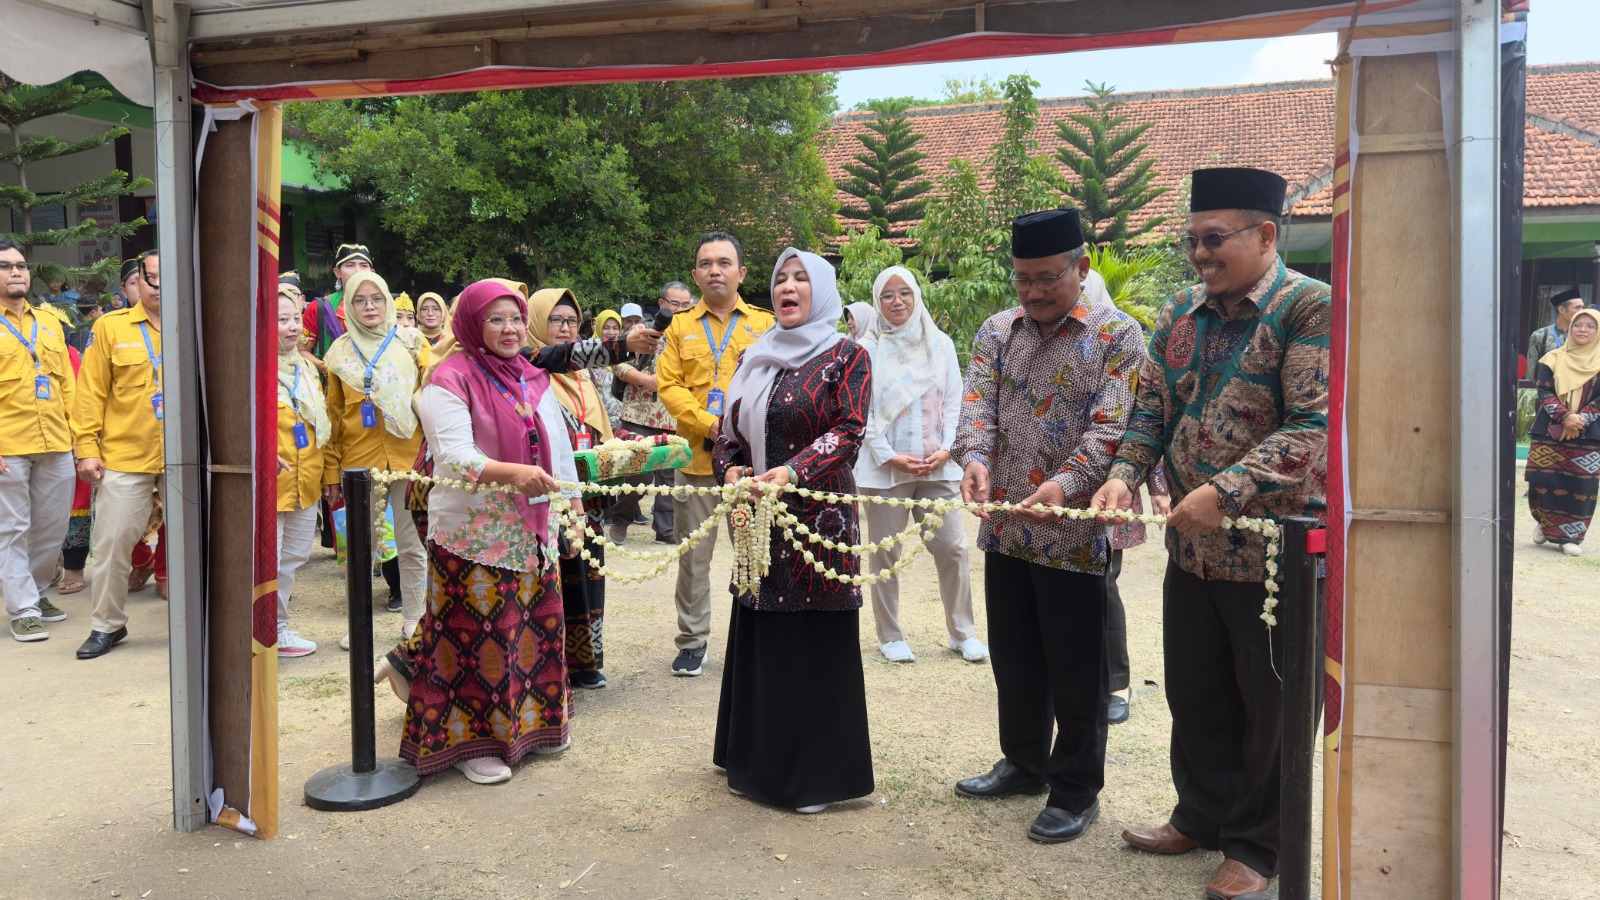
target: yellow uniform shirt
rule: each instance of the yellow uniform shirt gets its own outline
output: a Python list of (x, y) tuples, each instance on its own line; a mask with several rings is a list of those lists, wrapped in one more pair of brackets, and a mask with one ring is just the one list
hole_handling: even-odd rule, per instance
[(302, 421), (291, 404), (280, 401), (278, 405), (278, 433), (277, 452), (280, 459), (289, 464), (289, 470), (278, 469), (278, 496), (277, 511), (290, 512), (314, 507), (320, 498), (323, 480), (326, 475), (324, 449), (317, 446), (315, 430), (309, 422), (304, 422), (310, 443), (303, 449), (296, 446), (293, 426)]
[[(414, 467), (424, 435), (420, 423), (415, 434), (408, 438), (398, 438), (384, 427), (381, 412), (376, 427), (363, 427), (360, 408), (365, 396), (335, 375), (330, 375), (327, 384), (328, 412), (332, 427), (332, 434), (325, 449), (323, 484), (338, 484), (344, 468), (386, 469), (393, 471), (410, 471)], [(430, 360), (428, 340), (420, 338), (416, 347), (407, 347), (407, 351), (414, 351), (419, 373), (426, 370)]]
[[(68, 451), (72, 448), (69, 416), (75, 385), (66, 343), (67, 324), (54, 312), (29, 305), (20, 316), (8, 310), (0, 310), (11, 329), (0, 325), (0, 457)], [(40, 376), (48, 379), (47, 397), (40, 398)], [(12, 327), (34, 346), (33, 354), (12, 331)]]
[[(717, 418), (708, 411), (708, 400), (713, 386), (724, 393), (724, 413), (727, 406), (726, 394), (741, 353), (775, 324), (772, 313), (747, 305), (740, 297), (726, 320), (711, 312), (703, 300), (689, 310), (675, 316), (665, 333), (665, 346), (657, 361), (658, 395), (663, 405), (676, 420), (678, 434), (688, 441), (693, 451), (693, 462), (683, 470), (686, 474), (704, 476), (713, 475), (710, 453), (704, 447), (704, 442)], [(717, 349), (723, 346), (726, 337), (726, 346), (718, 361)], [(707, 342), (707, 326), (714, 344)], [(726, 334), (731, 323), (734, 331), (731, 336)]]
[(153, 401), (160, 389), (160, 375), (155, 360), (161, 356), (161, 332), (149, 319), (142, 304), (128, 309), (115, 311), (99, 317), (92, 330), (93, 339), (81, 363), (71, 417), (74, 445), (79, 459), (99, 457), (107, 469), (127, 473), (161, 474), (164, 467), (162, 421), (157, 418)]

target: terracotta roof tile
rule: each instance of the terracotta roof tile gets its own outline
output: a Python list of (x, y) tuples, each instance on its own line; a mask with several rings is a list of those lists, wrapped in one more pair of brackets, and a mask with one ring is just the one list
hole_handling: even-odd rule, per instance
[[(1134, 219), (1135, 226), (1153, 214), (1172, 214), (1180, 197), (1178, 189), (1194, 168), (1222, 165), (1256, 166), (1279, 172), (1290, 181), (1296, 216), (1330, 216), (1335, 91), (1331, 80), (1117, 95), (1131, 121), (1152, 123), (1144, 137), (1154, 158), (1158, 186), (1175, 188)], [(1600, 63), (1531, 67), (1529, 77), (1525, 198), (1529, 207), (1600, 205)], [(925, 136), (917, 148), (929, 156), (922, 164), (931, 178), (944, 173), (952, 159), (965, 158), (980, 164), (988, 155), (1001, 127), (1000, 103), (910, 110), (914, 130)], [(873, 114), (857, 112), (837, 116), (825, 155), (831, 176), (840, 179), (843, 164), (861, 150), (854, 138)], [(1052, 155), (1061, 145), (1055, 125), (1083, 107), (1083, 97), (1040, 100), (1040, 124), (1034, 135), (1042, 152)], [(860, 221), (841, 217), (844, 228), (859, 227)]]

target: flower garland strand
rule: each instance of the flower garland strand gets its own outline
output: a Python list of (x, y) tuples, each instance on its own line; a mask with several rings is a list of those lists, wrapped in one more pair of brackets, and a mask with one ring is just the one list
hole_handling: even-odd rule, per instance
[[(677, 546), (661, 551), (629, 551), (609, 541), (603, 533), (592, 532), (563, 493), (548, 494), (553, 516), (585, 559), (603, 576), (625, 582), (640, 582), (663, 574), (673, 561), (703, 540), (724, 516), (734, 517), (735, 588), (752, 591), (770, 568), (771, 533), (776, 527), (807, 563), (827, 579), (866, 586), (893, 577), (925, 546), (948, 514), (958, 511), (997, 513), (1022, 511), (1021, 505), (1007, 502), (970, 503), (947, 499), (913, 499), (840, 494), (790, 485), (758, 485), (747, 478), (734, 484), (708, 487), (557, 482), (563, 490), (593, 496), (619, 496), (630, 492), (645, 496), (718, 496), (722, 501), (702, 524)], [(913, 521), (904, 531), (875, 542), (848, 545), (817, 534), (790, 512), (780, 495), (786, 493), (831, 504), (874, 503), (925, 510), (921, 522)], [(1262, 535), (1266, 541), (1266, 596), (1260, 618), (1270, 627), (1276, 626), (1278, 556), (1282, 529), (1270, 518), (1224, 517), (1220, 525)], [(845, 575), (828, 569), (805, 544), (861, 555), (908, 541), (915, 542), (893, 567), (870, 575)], [(405, 480), (477, 493), (490, 492), (516, 493), (511, 486), (440, 478), (409, 472), (371, 470), (376, 505), (394, 482)], [(1029, 511), (1050, 513), (1073, 521), (1100, 518), (1165, 526), (1168, 517), (1124, 511), (1097, 512), (1085, 509), (1038, 506)], [(617, 549), (624, 555), (653, 564), (642, 573), (624, 573), (596, 564), (585, 540), (587, 535), (597, 545)]]

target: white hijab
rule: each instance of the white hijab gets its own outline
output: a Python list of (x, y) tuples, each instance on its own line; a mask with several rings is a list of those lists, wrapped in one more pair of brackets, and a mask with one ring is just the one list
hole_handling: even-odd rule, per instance
[[(876, 318), (873, 330), (869, 335), (873, 378), (872, 415), (879, 417), (881, 429), (932, 390), (939, 389), (941, 398), (945, 392), (960, 387), (945, 384), (950, 362), (955, 353), (953, 341), (939, 329), (925, 306), (918, 281), (910, 271), (900, 266), (889, 266), (875, 278), (873, 293)], [(880, 296), (887, 281), (894, 276), (900, 277), (916, 297), (912, 315), (899, 326), (891, 325), (884, 315)]]
[(834, 269), (820, 256), (790, 247), (782, 252), (774, 265), (772, 279), (775, 287), (776, 275), (790, 258), (799, 258), (808, 276), (812, 297), (811, 309), (806, 320), (794, 328), (785, 328), (780, 324), (768, 330), (744, 351), (729, 388), (728, 404), (740, 403), (738, 430), (748, 444), (756, 474), (767, 472), (765, 455), (768, 411), (771, 392), (779, 373), (798, 369), (845, 338), (836, 329), (843, 312)]

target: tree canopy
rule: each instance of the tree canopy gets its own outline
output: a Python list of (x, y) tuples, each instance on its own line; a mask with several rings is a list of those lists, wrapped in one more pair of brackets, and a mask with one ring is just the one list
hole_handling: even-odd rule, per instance
[(1064, 143), (1055, 156), (1077, 176), (1077, 183), (1068, 185), (1066, 193), (1080, 209), (1085, 236), (1090, 244), (1120, 244), (1154, 230), (1167, 221), (1165, 216), (1152, 216), (1135, 228), (1128, 227), (1130, 216), (1170, 189), (1153, 187), (1153, 160), (1143, 157), (1148, 145), (1138, 140), (1151, 127), (1151, 123), (1129, 124), (1129, 117), (1116, 111), (1123, 104), (1112, 98), (1114, 87), (1090, 82), (1085, 85), (1097, 99), (1086, 101), (1087, 111), (1068, 115), (1057, 127), (1058, 136)]
[(864, 149), (842, 167), (852, 176), (839, 185), (840, 190), (858, 199), (841, 205), (840, 213), (864, 221), (886, 237), (901, 237), (906, 233), (903, 223), (921, 218), (924, 204), (920, 197), (932, 189), (932, 182), (922, 176), (925, 170), (918, 164), (927, 155), (914, 148), (923, 136), (914, 132), (903, 101), (886, 100), (874, 102), (875, 118), (866, 124), (866, 131), (855, 136)]
[[(291, 134), (319, 152), (318, 166), (370, 200), (379, 226), (398, 241), (373, 241), (379, 269), (393, 282), (421, 272), (456, 281), (508, 275), (533, 284), (571, 287), (583, 302), (610, 305), (654, 295), (662, 282), (687, 275), (699, 233), (727, 229), (742, 238), (751, 270), (757, 271), (786, 244), (812, 248), (836, 231), (833, 189), (820, 148), (835, 106), (831, 76), (803, 76), (603, 85), (295, 105), (287, 111)], [(403, 247), (397, 258), (384, 258), (383, 245)]]

